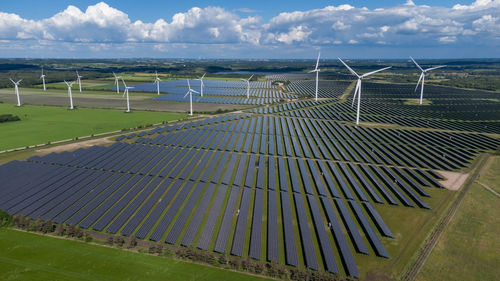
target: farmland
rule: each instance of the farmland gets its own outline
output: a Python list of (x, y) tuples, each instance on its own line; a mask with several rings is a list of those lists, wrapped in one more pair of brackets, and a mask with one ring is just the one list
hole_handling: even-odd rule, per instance
[(82, 108), (72, 111), (70, 111), (65, 108), (49, 106), (29, 106), (17, 107), (6, 104), (0, 104), (0, 112), (8, 112), (19, 117), (20, 121), (2, 124), (2, 141), (0, 144), (0, 150), (3, 150), (69, 139), (96, 134), (148, 125), (184, 118), (185, 114), (173, 113), (149, 112), (135, 112), (132, 114), (123, 114), (123, 110), (88, 109)]
[(2, 251), (0, 255), (0, 279), (5, 280), (15, 280), (19, 279), (28, 280), (39, 279), (62, 280), (142, 280), (146, 278), (152, 280), (164, 279), (173, 280), (184, 280), (188, 279), (205, 280), (230, 280), (234, 279), (243, 280), (264, 280), (259, 278), (233, 272), (178, 261), (163, 257), (158, 257), (83, 243), (5, 229), (0, 229), (0, 247)]

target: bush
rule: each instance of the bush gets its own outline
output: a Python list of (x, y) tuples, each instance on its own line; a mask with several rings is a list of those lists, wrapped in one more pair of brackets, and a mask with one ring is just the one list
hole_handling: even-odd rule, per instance
[(84, 241), (87, 242), (91, 242), (93, 238), (92, 237), (90, 233), (91, 232), (85, 231), (84, 234)]
[(129, 240), (127, 244), (127, 248), (132, 249), (130, 248), (135, 248), (137, 245), (137, 241), (135, 236), (132, 236)]
[(11, 226), (13, 222), (13, 217), (11, 216), (6, 212), (2, 210), (0, 210), (0, 227)]
[(56, 227), (55, 232), (57, 235), (62, 236), (65, 234), (65, 229), (63, 225), (62, 224), (58, 224)]
[(106, 241), (107, 244), (109, 245), (113, 245), (114, 239), (112, 236), (109, 236)]
[(122, 247), (123, 246), (125, 242), (123, 238), (120, 236), (116, 236), (114, 239), (114, 243), (119, 247)]
[(20, 121), (21, 119), (17, 116), (15, 116), (11, 114), (4, 114), (0, 115), (0, 123), (7, 122), (16, 121)]

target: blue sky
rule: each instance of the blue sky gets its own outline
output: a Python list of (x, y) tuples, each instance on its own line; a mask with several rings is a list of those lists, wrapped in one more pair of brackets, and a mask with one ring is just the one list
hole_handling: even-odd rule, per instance
[(0, 52), (2, 57), (55, 57), (78, 58), (150, 57), (161, 58), (313, 58), (320, 49), (324, 58), (405, 58), (411, 55), (416, 57), (437, 58), (497, 57), (500, 44), (500, 0), (452, 1), (405, 1), (322, 1), (318, 0), (298, 1), (155, 1), (151, 0), (133, 1), (71, 1), (52, 0), (48, 1), (7, 1), (0, 6)]

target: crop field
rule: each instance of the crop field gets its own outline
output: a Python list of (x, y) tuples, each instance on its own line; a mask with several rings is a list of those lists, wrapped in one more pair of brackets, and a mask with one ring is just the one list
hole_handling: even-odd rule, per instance
[[(294, 101), (255, 108), (244, 112), (220, 115), (158, 127), (145, 132), (120, 135), (110, 146), (96, 146), (15, 161), (0, 166), (0, 174), (5, 187), (0, 190), (0, 209), (34, 219), (39, 218), (91, 230), (202, 250), (249, 259), (361, 278), (370, 276), (376, 268), (385, 268), (388, 278), (400, 278), (405, 265), (444, 209), (454, 196), (453, 192), (443, 188), (444, 172), (465, 172), (481, 153), (493, 151), (500, 145), (500, 140), (484, 133), (500, 133), (499, 121), (500, 105), (493, 93), (432, 86), (426, 88), (428, 104), (421, 106), (404, 103), (415, 97), (412, 85), (364, 84), (361, 117), (362, 122), (385, 124), (354, 126), (355, 113), (351, 106), (350, 81), (320, 81), (319, 101), (313, 101), (315, 83), (300, 76), (274, 75), (275, 79), (290, 79), (287, 90), (294, 93)], [(241, 82), (207, 81), (207, 97), (236, 99), (230, 95), (245, 95)], [(271, 81), (258, 81), (252, 88), (253, 99), (289, 99), (293, 95), (270, 90)], [(174, 93), (161, 96), (182, 96), (187, 89), (180, 80), (169, 83)], [(228, 83), (241, 88), (237, 94)]]
[(124, 114), (122, 110), (114, 110), (92, 109), (81, 108), (71, 111), (65, 108), (50, 106), (26, 106), (18, 107), (8, 104), (0, 104), (0, 112), (5, 113), (9, 113), (17, 116), (22, 120), (13, 122), (2, 123), (1, 127), (2, 135), (0, 145), (0, 151), (3, 150), (69, 139), (101, 133), (113, 131), (140, 126), (185, 118), (186, 114), (172, 113), (150, 112), (134, 112), (131, 114)]
[(264, 280), (260, 278), (219, 269), (163, 258), (126, 251), (49, 237), (7, 229), (0, 229), (0, 247), (2, 251), (0, 255), (0, 279), (5, 280), (120, 280), (142, 280), (146, 278), (150, 280), (246, 280)]

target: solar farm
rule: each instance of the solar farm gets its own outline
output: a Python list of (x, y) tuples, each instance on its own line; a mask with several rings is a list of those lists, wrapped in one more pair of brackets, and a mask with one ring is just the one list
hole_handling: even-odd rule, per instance
[[(450, 198), (452, 192), (444, 188), (445, 175), (468, 170), (482, 153), (494, 151), (500, 146), (500, 141), (494, 134), (500, 134), (498, 94), (479, 90), (464, 90), (430, 85), (425, 88), (427, 105), (419, 106), (411, 103), (415, 98), (414, 85), (400, 84), (364, 83), (361, 104), (361, 126), (355, 125), (356, 109), (351, 103), (355, 87), (348, 75), (340, 74), (333, 80), (320, 80), (317, 102), (314, 98), (315, 85), (311, 74), (275, 74), (249, 83), (250, 99), (246, 98), (246, 82), (205, 80), (204, 97), (196, 96), (194, 103), (252, 104), (253, 109), (199, 118), (160, 126), (148, 130), (120, 135), (112, 143), (11, 161), (0, 166), (0, 208), (11, 214), (52, 221), (57, 224), (76, 225), (87, 230), (183, 247), (192, 247), (213, 253), (295, 268), (301, 268), (358, 278), (366, 275), (366, 259), (375, 264), (390, 260), (401, 253), (402, 244), (396, 249), (391, 245), (401, 238), (401, 227), (393, 216), (397, 213), (425, 216), (431, 214), (438, 203), (434, 198)], [(186, 79), (162, 82), (162, 95), (152, 98), (165, 101), (186, 101)], [(138, 84), (131, 91), (156, 92), (155, 84)], [(284, 89), (276, 87), (278, 81), (289, 81)], [(191, 87), (199, 92), (201, 87), (192, 81)]]

